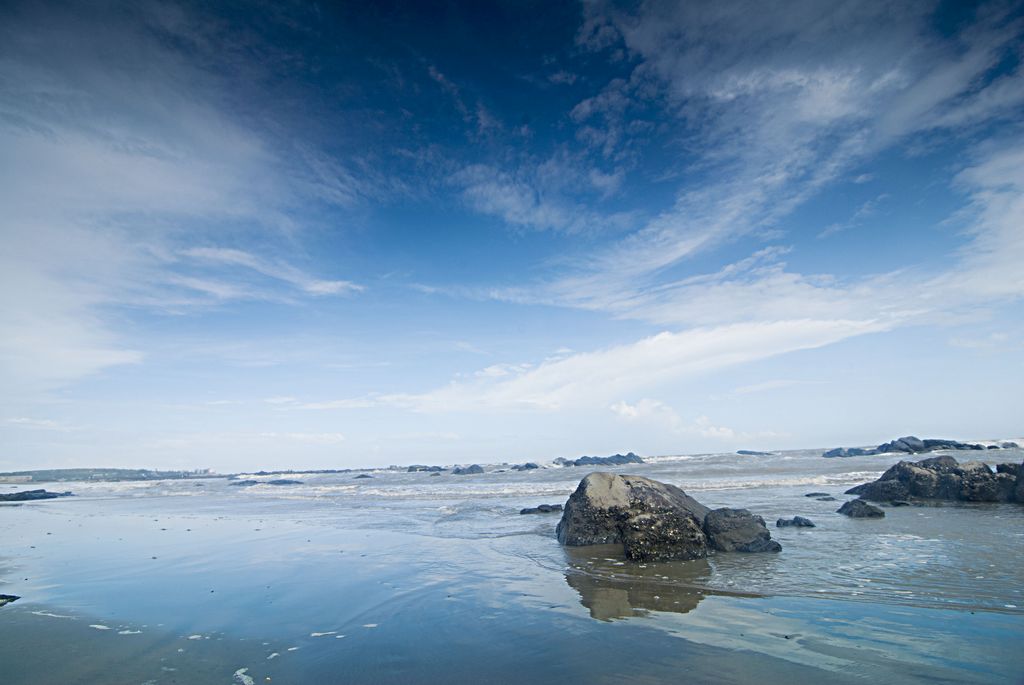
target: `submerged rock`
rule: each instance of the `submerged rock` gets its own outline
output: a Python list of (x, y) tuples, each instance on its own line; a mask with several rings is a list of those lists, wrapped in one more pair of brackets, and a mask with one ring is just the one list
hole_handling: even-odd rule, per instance
[(370, 479), (375, 478), (371, 475), (367, 474), (360, 474), (356, 476), (355, 475), (354, 479)]
[(252, 480), (235, 480), (237, 481), (230, 482), (228, 486), (247, 487), (257, 485), (260, 481)]
[(453, 475), (472, 475), (484, 473), (484, 469), (480, 466), (476, 464), (466, 467), (458, 467), (452, 470)]
[(728, 551), (779, 551), (778, 543), (773, 543), (762, 519), (744, 510), (720, 510), (712, 512), (676, 486), (643, 477), (596, 472), (585, 477), (568, 501), (556, 530), (558, 541), (567, 546), (622, 544), (627, 558), (637, 561), (704, 558), (711, 550)]
[(736, 451), (736, 454), (744, 456), (773, 456), (772, 452), (757, 451), (753, 450), (748, 450), (742, 449)]
[(837, 501), (835, 497), (831, 496), (822, 496), (824, 497), (820, 497), (814, 498), (818, 501)]
[(560, 504), (541, 504), (536, 507), (520, 509), (519, 515), (562, 512), (563, 506)]
[(822, 492), (813, 492), (803, 495), (806, 497), (823, 497), (830, 496), (830, 493)]
[(304, 483), (301, 481), (289, 479), (275, 479), (264, 482), (268, 485), (278, 486), (297, 485), (301, 485)]
[(772, 540), (762, 517), (752, 514), (746, 509), (719, 508), (706, 514), (703, 526), (709, 545), (717, 550), (727, 552), (781, 552), (781, 544)]
[(795, 516), (790, 519), (779, 518), (776, 522), (776, 527), (816, 527), (814, 523), (809, 519), (799, 516)]
[(881, 518), (885, 516), (884, 511), (870, 504), (862, 499), (856, 499), (844, 503), (837, 512), (853, 518)]
[(72, 496), (72, 492), (55, 493), (57, 492), (50, 492), (44, 489), (39, 489), (35, 490), (23, 491), (14, 493), (0, 494), (0, 501), (29, 501), (50, 499), (62, 497)]

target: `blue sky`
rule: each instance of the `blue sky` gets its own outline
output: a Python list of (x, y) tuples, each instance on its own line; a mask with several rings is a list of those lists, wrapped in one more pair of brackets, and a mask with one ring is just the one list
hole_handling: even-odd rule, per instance
[(347, 3), (6, 3), (0, 10), (0, 383), (0, 469), (94, 465), (240, 469), (535, 460), (629, 450), (649, 454), (875, 443), (906, 433), (973, 439), (1019, 437), (1024, 357), (1024, 10), (1019, 2), (794, 2), (764, 3)]

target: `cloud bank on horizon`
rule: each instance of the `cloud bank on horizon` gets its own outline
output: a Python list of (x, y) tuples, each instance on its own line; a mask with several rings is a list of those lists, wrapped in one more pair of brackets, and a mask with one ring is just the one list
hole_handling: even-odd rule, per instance
[(406, 4), (328, 8), (298, 3), (212, 8), (199, 3), (7, 3), (0, 11), (0, 365), (0, 469), (95, 465), (240, 468), (521, 460), (628, 450), (656, 454), (879, 442), (905, 432), (963, 438), (1020, 436), (1019, 397), (1024, 362), (1024, 5), (1019, 2), (794, 2), (765, 9), (762, 3)]

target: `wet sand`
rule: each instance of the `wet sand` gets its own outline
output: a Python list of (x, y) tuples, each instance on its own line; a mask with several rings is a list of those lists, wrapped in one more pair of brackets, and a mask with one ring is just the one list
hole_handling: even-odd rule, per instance
[[(819, 518), (820, 529), (772, 531), (785, 545), (782, 555), (725, 555), (707, 561), (628, 564), (616, 548), (562, 549), (552, 537), (556, 516), (518, 516), (518, 507), (544, 500), (517, 494), (404, 497), (383, 502), (379, 495), (305, 498), (302, 489), (245, 493), (213, 482), (199, 494), (186, 493), (185, 484), (106, 491), (82, 489), (86, 496), (0, 509), (5, 544), (0, 566), (0, 591), (24, 597), (0, 610), (0, 656), (4, 683), (234, 683), (388, 683), (759, 682), (1019, 683), (1024, 675), (1024, 612), (1019, 608), (1020, 512), (1007, 506), (897, 510), (883, 524)], [(944, 539), (955, 519), (968, 529), (987, 521), (988, 533), (1006, 546), (973, 563), (995, 579), (988, 585), (961, 557), (962, 549)], [(801, 494), (759, 489), (747, 497), (796, 504)], [(903, 575), (878, 565), (877, 558), (918, 565)], [(737, 490), (708, 491), (699, 498), (740, 500)], [(507, 490), (507, 473), (474, 484), (493, 482)], [(387, 489), (386, 473), (366, 486)], [(912, 596), (892, 592), (921, 583)], [(880, 542), (911, 552), (901, 558)]]

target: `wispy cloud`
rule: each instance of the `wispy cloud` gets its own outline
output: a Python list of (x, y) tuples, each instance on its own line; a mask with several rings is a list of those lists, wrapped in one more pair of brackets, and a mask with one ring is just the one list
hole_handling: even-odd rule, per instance
[(181, 254), (185, 257), (212, 263), (246, 268), (266, 276), (286, 282), (312, 295), (325, 295), (351, 293), (365, 290), (364, 286), (342, 280), (327, 280), (315, 279), (296, 267), (283, 262), (274, 262), (264, 259), (246, 251), (235, 249), (202, 247), (183, 250)]

